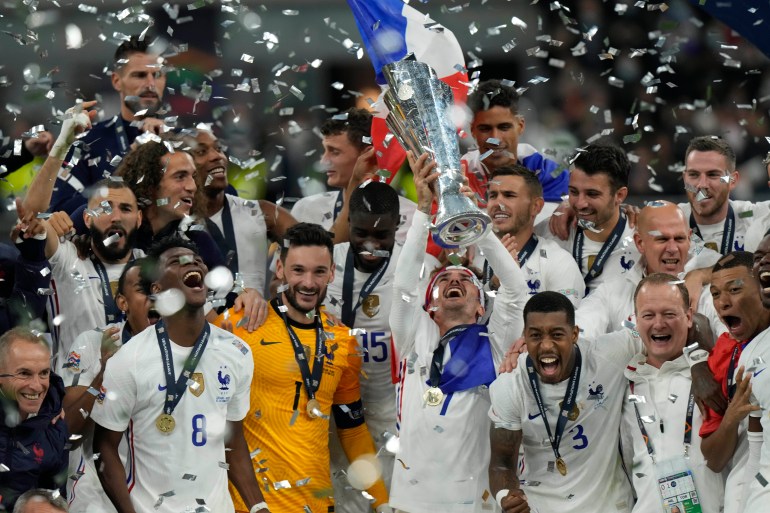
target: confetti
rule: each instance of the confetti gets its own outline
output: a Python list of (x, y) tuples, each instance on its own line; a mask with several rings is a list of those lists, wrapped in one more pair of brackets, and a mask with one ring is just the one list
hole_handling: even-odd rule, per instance
[(645, 403), (646, 401), (645, 397), (641, 395), (636, 395), (630, 394), (628, 397), (629, 402), (634, 403)]

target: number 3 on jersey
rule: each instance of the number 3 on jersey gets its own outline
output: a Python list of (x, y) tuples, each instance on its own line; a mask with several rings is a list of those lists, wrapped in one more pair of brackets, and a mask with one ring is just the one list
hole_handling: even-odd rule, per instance
[(199, 447), (204, 446), (207, 440), (206, 429), (206, 417), (201, 414), (197, 414), (192, 417), (192, 442), (194, 446)]
[(388, 360), (389, 338), (386, 338), (385, 332), (369, 332), (362, 334), (361, 339), (364, 351), (363, 360), (364, 363), (368, 363), (371, 356), (373, 362), (380, 363)]

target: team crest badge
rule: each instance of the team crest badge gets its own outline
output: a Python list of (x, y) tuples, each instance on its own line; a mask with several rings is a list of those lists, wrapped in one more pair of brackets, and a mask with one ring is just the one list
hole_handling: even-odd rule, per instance
[(65, 366), (72, 372), (80, 372), (81, 355), (75, 351), (71, 351), (68, 355), (68, 360)]
[(714, 251), (719, 252), (719, 248), (718, 248), (716, 243), (712, 241), (708, 242), (707, 241), (704, 245), (705, 247)]
[(369, 318), (373, 318), (379, 311), (380, 303), (380, 299), (378, 295), (371, 294), (365, 298), (362, 303), (362, 310)]
[(189, 384), (189, 389), (192, 394), (197, 397), (201, 396), (205, 389), (204, 377), (202, 373), (195, 372), (190, 376), (190, 380), (193, 382)]

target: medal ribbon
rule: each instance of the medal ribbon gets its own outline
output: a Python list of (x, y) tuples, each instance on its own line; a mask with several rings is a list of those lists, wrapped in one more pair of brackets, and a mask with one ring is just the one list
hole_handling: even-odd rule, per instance
[(342, 311), (341, 315), (343, 323), (349, 327), (353, 327), (357, 310), (365, 299), (369, 296), (380, 281), (389, 265), (390, 257), (384, 258), (379, 267), (372, 273), (369, 276), (363, 285), (356, 303), (354, 306), (352, 300), (353, 296), (354, 274), (355, 269), (354, 264), (354, 257), (352, 246), (350, 246), (347, 253), (343, 280), (342, 301)]
[[(725, 219), (721, 246), (720, 251), (721, 255), (726, 255), (732, 251), (735, 233), (735, 215), (732, 206), (728, 204), (728, 211)], [(691, 211), (689, 223), (690, 223), (690, 227), (697, 236), (703, 240), (703, 237)]]
[[(105, 266), (97, 256), (92, 253), (90, 258), (100, 280), (100, 286), (103, 298), (105, 317), (106, 323), (110, 324), (122, 318), (122, 313), (116, 304), (112, 295), (109, 278)], [(132, 254), (131, 260), (133, 260), (133, 256)]]
[(340, 190), (335, 201), (333, 212), (332, 222), (336, 221), (336, 220), (342, 209), (343, 205), (344, 198), (342, 190)]
[(210, 333), (210, 324), (206, 322), (193, 347), (192, 351), (185, 361), (182, 372), (176, 382), (173, 358), (171, 352), (170, 342), (164, 320), (160, 319), (155, 325), (155, 329), (158, 342), (160, 348), (167, 388), (164, 410), (165, 414), (171, 415), (187, 389), (187, 383), (199, 363), (208, 341)]
[(431, 388), (436, 388), (440, 386), (441, 376), (443, 369), (443, 358), (448, 341), (467, 329), (474, 325), (470, 324), (465, 324), (463, 325), (455, 326), (449, 330), (440, 338), (438, 346), (434, 351), (430, 371), (430, 377), (429, 384)]
[[(537, 235), (533, 233), (523, 248), (519, 251), (517, 256), (518, 258), (519, 267), (523, 268), (527, 261), (534, 251), (534, 250), (538, 243)], [(483, 270), (483, 284), (486, 284), (490, 282), (494, 274), (494, 272), (487, 260), (485, 260)]]
[(226, 259), (226, 264), (229, 270), (235, 275), (238, 271), (239, 266), (236, 239), (234, 232), (234, 227), (228, 199), (225, 195), (222, 213), (222, 223), (224, 234), (214, 222), (209, 219), (206, 219), (207, 228), (217, 244), (224, 252)]
[(115, 131), (118, 143), (120, 147), (120, 156), (124, 155), (128, 152), (129, 146), (128, 138), (126, 132), (124, 125), (124, 121), (121, 115), (117, 115), (115, 122)]
[(321, 322), (317, 317), (314, 322), (316, 333), (316, 343), (315, 360), (311, 371), (301, 342), (291, 326), (287, 315), (282, 309), (283, 305), (280, 293), (276, 299), (277, 306), (288, 332), (295, 354), (295, 358), (300, 370), (302, 378), (309, 400), (315, 399), (315, 393), (320, 386), (325, 354), (325, 337), (323, 333)]
[[(626, 225), (626, 217), (621, 211), (619, 220), (611, 233), (609, 238), (605, 241), (595, 259), (592, 266), (584, 276), (586, 285), (595, 278), (602, 274), (604, 265), (619, 242)], [(584, 230), (578, 226), (576, 232), (573, 247), (572, 254), (578, 265), (581, 273), (583, 272), (582, 262), (584, 239), (585, 237)]]
[(726, 377), (728, 401), (732, 399), (735, 393), (737, 384), (735, 382), (735, 376), (736, 364), (738, 360), (738, 355), (739, 347), (742, 351), (751, 341), (750, 339), (742, 343), (736, 343), (731, 355), (728, 366)]
[[(687, 454), (692, 438), (692, 427), (694, 408), (694, 395), (691, 388), (689, 394), (684, 430), (683, 443), (685, 447), (685, 454)], [(645, 427), (636, 402), (633, 402), (638, 425), (647, 449), (647, 451), (654, 462), (654, 448)], [(634, 382), (630, 380), (630, 385), (631, 393), (634, 394)]]
[(546, 414), (546, 410), (540, 392), (537, 374), (534, 369), (534, 365), (530, 356), (527, 355), (526, 364), (529, 381), (541, 416), (543, 420), (555, 458), (559, 460), (561, 457), (559, 450), (560, 443), (569, 415), (575, 404), (580, 377), (582, 361), (581, 353), (579, 348), (576, 344), (574, 348), (575, 354), (575, 364), (570, 376), (560, 412), (558, 418), (555, 430), (553, 435)]

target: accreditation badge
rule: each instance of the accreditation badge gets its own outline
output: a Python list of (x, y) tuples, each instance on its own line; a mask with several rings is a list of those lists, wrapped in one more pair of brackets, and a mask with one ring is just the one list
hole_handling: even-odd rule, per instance
[(655, 462), (655, 470), (663, 505), (666, 512), (677, 511), (681, 513), (703, 513), (695, 486), (693, 476), (683, 456)]

